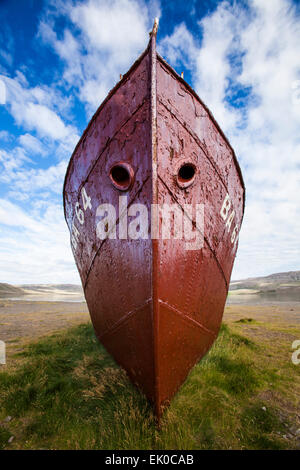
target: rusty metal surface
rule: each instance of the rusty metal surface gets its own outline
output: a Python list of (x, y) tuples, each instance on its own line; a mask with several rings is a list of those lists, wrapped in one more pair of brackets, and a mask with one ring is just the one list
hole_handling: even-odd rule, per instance
[(67, 171), (64, 187), (64, 204), (66, 220), (70, 230), (74, 215), (74, 199), (78, 197), (80, 188), (85, 184), (89, 174), (108, 146), (116, 137), (128, 120), (132, 119), (142, 106), (148, 101), (149, 91), (149, 57), (145, 52), (129, 72), (123, 78), (120, 85), (117, 85), (110, 95), (99, 108), (93, 117), (75, 149), (71, 158)]
[[(75, 224), (80, 234), (78, 238), (78, 247), (74, 255), (84, 288), (86, 283), (88, 273), (101, 246), (105, 241), (100, 242), (97, 236), (95, 228), (95, 215), (94, 211), (100, 204), (107, 203), (111, 203), (114, 207), (118, 206), (119, 197), (122, 193), (112, 185), (110, 177), (110, 170), (112, 165), (121, 161), (130, 163), (135, 171), (134, 184), (126, 193), (130, 205), (134, 199), (137, 203), (136, 197), (146, 181), (151, 175), (151, 164), (149, 156), (151, 147), (150, 138), (145, 138), (149, 133), (149, 116), (150, 112), (149, 105), (146, 101), (143, 106), (138, 109), (133, 118), (124, 124), (120, 130), (109, 143), (99, 158), (95, 162), (93, 168), (85, 182), (84, 187), (87, 194), (91, 197), (92, 201), (93, 209), (91, 213), (88, 212), (83, 226), (79, 223), (74, 212), (76, 203), (81, 204), (81, 191), (69, 192), (70, 202), (70, 212), (74, 217), (69, 219), (69, 227)], [(136, 146), (136, 138), (140, 143), (139, 147)]]
[[(160, 416), (164, 405), (168, 403), (185, 379), (192, 366), (206, 354), (216, 338), (220, 327), (232, 269), (238, 243), (235, 236), (241, 225), (244, 207), (244, 187), (239, 167), (232, 149), (204, 104), (183, 80), (157, 55), (155, 47), (155, 34), (152, 34), (148, 48), (99, 108), (73, 153), (66, 176), (64, 190), (65, 215), (71, 234), (71, 244), (84, 289), (88, 306), (97, 337), (154, 405), (155, 415)], [(119, 196), (127, 196), (127, 208), (134, 203), (144, 204), (150, 214), (152, 204), (175, 204), (183, 214), (185, 204), (203, 203), (205, 209), (203, 233), (204, 237), (203, 248), (195, 250), (186, 250), (186, 239), (151, 239), (150, 231), (147, 239), (99, 239), (96, 228), (98, 219), (97, 210), (100, 204), (109, 203), (118, 208)], [(127, 168), (130, 180), (115, 185), (111, 169), (116, 167), (119, 172)], [(189, 182), (180, 181), (179, 172), (184, 164), (195, 173)], [(233, 214), (230, 221), (222, 217), (222, 207), (228, 198)], [(121, 226), (118, 211), (116, 226)]]

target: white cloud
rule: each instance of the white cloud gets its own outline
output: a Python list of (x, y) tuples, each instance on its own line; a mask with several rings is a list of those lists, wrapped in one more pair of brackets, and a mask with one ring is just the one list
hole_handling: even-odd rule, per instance
[(1, 170), (0, 175), (0, 181), (6, 183), (10, 183), (14, 178), (15, 173), (23, 169), (24, 162), (26, 162), (29, 160), (24, 150), (20, 147), (16, 147), (13, 151), (9, 152), (0, 149), (0, 166)]
[(35, 191), (39, 190), (43, 190), (43, 191), (47, 189), (57, 194), (62, 194), (63, 181), (65, 175), (68, 162), (67, 160), (63, 160), (56, 165), (52, 165), (45, 170), (43, 169), (32, 169), (26, 172), (22, 179), (22, 174), (19, 174), (19, 180), (22, 186), (22, 191), (30, 191), (33, 187)]
[(0, 132), (0, 142), (5, 142), (9, 141), (12, 137), (9, 133), (8, 131), (3, 130), (1, 131)]
[(42, 227), (38, 224), (26, 213), (22, 209), (16, 205), (9, 201), (4, 199), (0, 199), (0, 216), (1, 224), (5, 225), (18, 227), (27, 229), (31, 231), (37, 232), (41, 231)]
[(14, 116), (17, 122), (24, 125), (30, 129), (36, 130), (43, 136), (48, 136), (53, 139), (58, 140), (65, 138), (69, 132), (68, 128), (57, 114), (50, 109), (43, 105), (32, 103), (28, 103), (24, 108), (20, 110), (19, 103), (12, 103)]
[(1, 75), (0, 78), (6, 87), (6, 103), (17, 124), (24, 126), (25, 129), (34, 130), (42, 137), (46, 137), (53, 140), (70, 140), (79, 139), (75, 126), (66, 124), (63, 120), (57, 113), (55, 109), (62, 106), (61, 99), (54, 91), (49, 88), (36, 87), (30, 88), (24, 75), (19, 72), (14, 79)]
[(39, 168), (25, 167), (23, 163), (28, 162), (28, 158), (22, 147), (16, 147), (11, 153), (0, 149), (0, 169), (2, 170), (0, 173), (0, 182), (2, 182), (10, 185), (11, 189), (11, 196), (17, 195), (17, 199), (25, 199), (20, 194), (30, 195), (37, 198), (42, 190), (44, 193), (46, 190), (56, 194), (61, 194), (63, 183), (68, 161), (66, 159), (62, 160), (57, 164), (52, 165), (45, 169)]
[(41, 141), (32, 135), (27, 133), (20, 136), (19, 139), (20, 144), (27, 150), (32, 153), (37, 154), (43, 155), (47, 152), (46, 151)]
[(182, 23), (174, 28), (174, 32), (170, 35), (165, 36), (158, 44), (158, 51), (162, 56), (167, 57), (174, 67), (182, 65), (188, 69), (193, 70), (198, 51), (196, 46), (195, 39), (189, 31), (184, 23)]
[(45, 42), (51, 44), (55, 51), (65, 64), (63, 79), (78, 90), (80, 99), (85, 103), (89, 114), (95, 111), (108, 92), (118, 82), (120, 73), (125, 73), (147, 44), (148, 32), (151, 28), (154, 16), (160, 16), (159, 5), (152, 1), (148, 4), (142, 1), (130, 0), (88, 0), (82, 3), (67, 2), (68, 9), (65, 4), (59, 6), (61, 13), (67, 15), (72, 25), (72, 30), (66, 27), (62, 39), (59, 39), (54, 31), (54, 27), (58, 14), (57, 9), (54, 17), (48, 16), (40, 24), (39, 33)]
[(133, 50), (140, 47), (145, 41), (145, 32), (148, 22), (146, 6), (140, 2), (124, 0), (117, 0), (103, 1), (89, 0), (87, 3), (76, 5), (70, 12), (70, 16), (72, 20), (81, 30), (85, 36), (85, 40), (94, 48), (101, 51), (106, 50), (118, 55), (122, 61)]
[(0, 79), (0, 104), (5, 104), (6, 102), (6, 87), (4, 81)]
[(62, 206), (51, 203), (47, 203), (47, 208), (38, 215), (32, 214), (7, 200), (0, 199), (0, 273), (0, 282), (23, 283), (67, 282), (80, 283), (79, 277), (74, 267), (74, 263), (70, 247), (69, 236), (66, 225), (63, 220)]

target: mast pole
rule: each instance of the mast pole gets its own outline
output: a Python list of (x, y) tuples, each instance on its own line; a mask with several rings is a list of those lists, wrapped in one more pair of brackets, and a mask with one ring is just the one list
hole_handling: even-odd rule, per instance
[[(154, 395), (154, 411), (158, 425), (160, 424), (161, 410), (160, 381), (159, 356), (159, 314), (158, 291), (158, 270), (159, 266), (158, 251), (158, 237), (159, 223), (158, 214), (155, 209), (152, 215), (151, 225), (152, 243), (152, 304), (153, 326), (154, 370), (155, 386)], [(158, 196), (157, 161), (157, 78), (156, 74), (157, 68), (156, 38), (158, 27), (158, 18), (155, 18), (150, 41), (150, 86), (151, 132), (152, 166), (152, 200), (151, 213), (155, 207), (157, 210)]]

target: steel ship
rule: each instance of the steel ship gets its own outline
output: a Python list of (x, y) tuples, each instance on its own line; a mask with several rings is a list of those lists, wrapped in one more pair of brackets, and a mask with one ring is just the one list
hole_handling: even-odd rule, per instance
[[(71, 157), (67, 170), (63, 189), (65, 217), (70, 232), (71, 246), (82, 283), (87, 304), (97, 338), (151, 402), (158, 419), (193, 367), (209, 350), (217, 337), (221, 324), (244, 211), (245, 189), (241, 171), (233, 149), (209, 110), (194, 91), (156, 51), (157, 22), (155, 22), (147, 48), (106, 97), (88, 124)], [(169, 220), (171, 227), (167, 237), (161, 235), (161, 226), (166, 220), (168, 213), (160, 209), (172, 207)], [(176, 218), (180, 214), (194, 236), (182, 234)], [(145, 209), (148, 214), (148, 226), (141, 228), (141, 214), (145, 215)]]

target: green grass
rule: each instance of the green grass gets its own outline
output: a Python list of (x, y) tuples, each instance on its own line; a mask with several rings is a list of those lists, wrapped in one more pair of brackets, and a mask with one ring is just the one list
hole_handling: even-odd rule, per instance
[[(20, 364), (13, 370), (0, 373), (0, 421), (9, 414), (14, 420), (0, 427), (0, 448), (45, 449), (236, 449), (275, 449), (288, 448), (289, 444), (276, 434), (283, 431), (275, 404), (266, 403), (259, 398), (260, 393), (272, 386), (284, 389), (286, 378), (284, 373), (279, 374), (262, 359), (264, 352), (260, 346), (223, 325), (218, 339), (208, 355), (193, 368), (187, 380), (165, 412), (160, 429), (156, 428), (151, 408), (144, 396), (130, 383), (125, 374), (97, 341), (90, 325), (82, 325), (43, 339), (31, 345), (18, 357)], [(11, 435), (16, 436), (12, 444), (6, 444)]]

